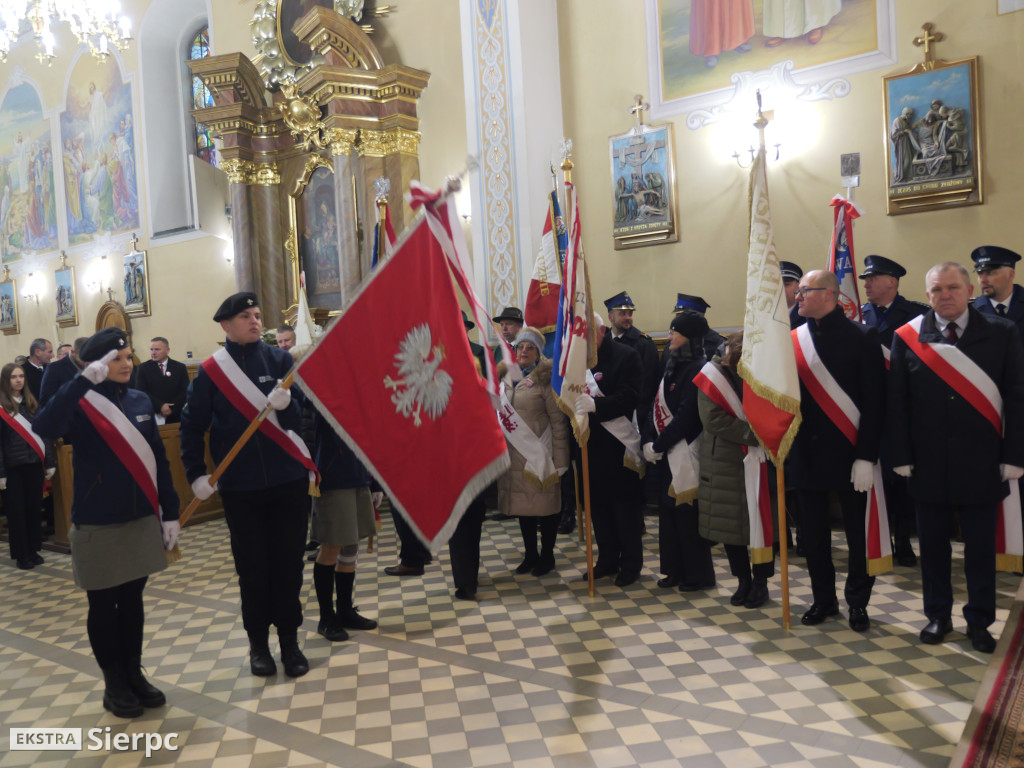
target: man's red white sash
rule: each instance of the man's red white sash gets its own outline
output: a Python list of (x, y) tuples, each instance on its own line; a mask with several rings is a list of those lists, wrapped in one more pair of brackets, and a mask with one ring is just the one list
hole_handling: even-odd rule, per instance
[(155, 514), (162, 522), (162, 511), (159, 504), (155, 456), (150, 445), (136, 427), (114, 403), (94, 390), (89, 390), (79, 401), (79, 405), (96, 430), (129, 472), (151, 505)]
[[(773, 543), (773, 523), (767, 471), (766, 455), (760, 446), (742, 446), (745, 455), (743, 459), (745, 487), (750, 535), (750, 555), (752, 563), (772, 562), (774, 558)], [(717, 366), (710, 362), (705, 365), (694, 379), (695, 385), (714, 402), (733, 417), (747, 422), (741, 400), (725, 376)]]
[[(919, 337), (924, 316), (918, 316), (895, 331), (918, 358), (951, 388), (968, 402), (992, 425), (999, 437), (1003, 435), (1003, 401), (997, 385), (985, 371), (953, 344), (946, 343), (920, 342)], [(1019, 573), (1024, 565), (1024, 532), (1022, 528), (1019, 486), (1018, 481), (1009, 481), (1010, 493), (999, 505), (996, 544), (996, 570)]]
[[(267, 397), (241, 370), (225, 348), (221, 348), (201, 365), (216, 386), (234, 407), (248, 420), (253, 421), (267, 404)], [(260, 431), (275, 442), (280, 447), (309, 470), (310, 494), (317, 495), (320, 476), (304, 442), (293, 430), (285, 430), (280, 424), (275, 411), (271, 410), (259, 427)]]
[(45, 446), (43, 440), (31, 429), (31, 424), (19, 411), (16, 415), (12, 416), (4, 409), (0, 408), (0, 417), (23, 439), (31, 446), (38, 456), (41, 462), (45, 465)]
[[(852, 445), (856, 445), (860, 416), (860, 410), (831, 374), (820, 358), (814, 345), (809, 325), (805, 324), (792, 331), (798, 372), (800, 379), (818, 405)], [(867, 495), (865, 519), (867, 566), (869, 575), (877, 575), (892, 569), (892, 544), (889, 532), (880, 466), (876, 461), (873, 472), (874, 481)]]
[[(645, 474), (646, 468), (641, 452), (641, 444), (639, 430), (635, 420), (631, 421), (624, 416), (598, 423), (624, 445), (624, 455), (623, 462), (625, 467), (634, 471), (642, 478)], [(604, 396), (591, 370), (587, 369), (586, 374), (586, 379), (588, 394), (592, 397), (600, 397)]]

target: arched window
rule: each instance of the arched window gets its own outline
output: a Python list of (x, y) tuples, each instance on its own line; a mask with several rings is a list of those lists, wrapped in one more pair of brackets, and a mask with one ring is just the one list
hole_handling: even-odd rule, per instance
[[(217, 156), (212, 135), (208, 127), (204, 124), (195, 122), (195, 142), (194, 151), (196, 156), (214, 166), (218, 167)], [(194, 60), (211, 56), (208, 27), (205, 26), (196, 33), (191, 42), (187, 56), (188, 60)], [(196, 109), (214, 106), (214, 100), (209, 90), (198, 77), (191, 76), (192, 107)]]

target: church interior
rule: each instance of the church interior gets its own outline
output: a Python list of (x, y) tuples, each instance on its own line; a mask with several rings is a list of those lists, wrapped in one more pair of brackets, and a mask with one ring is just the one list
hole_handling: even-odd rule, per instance
[[(973, 248), (992, 244), (1024, 252), (1013, 173), (1024, 173), (1015, 120), (1024, 113), (1024, 4), (1019, 0), (828, 0), (822, 3), (749, 0), (753, 26), (733, 49), (696, 54), (700, 0), (406, 0), (396, 5), (343, 0), (125, 0), (131, 40), (100, 55), (61, 23), (50, 41), (36, 41), (27, 20), (0, 65), (0, 356), (11, 362), (39, 337), (63, 344), (112, 324), (129, 331), (140, 360), (156, 335), (192, 370), (224, 342), (213, 314), (224, 297), (242, 289), (258, 293), (267, 329), (294, 323), (303, 287), (315, 321), (329, 324), (372, 271), (375, 221), (385, 207), (399, 235), (415, 214), (403, 197), (414, 180), (433, 190), (460, 176), (455, 202), (472, 255), (476, 291), (489, 313), (524, 305), (548, 210), (548, 194), (569, 175), (575, 186), (594, 302), (626, 290), (636, 304), (636, 327), (662, 341), (679, 292), (705, 298), (711, 327), (724, 332), (743, 327), (750, 220), (749, 174), (763, 113), (772, 224), (777, 255), (808, 270), (827, 267), (836, 194), (856, 204), (854, 259), (880, 254), (906, 267), (900, 293), (925, 302), (924, 275), (947, 259), (969, 265)], [(316, 601), (310, 592), (303, 634), (312, 672), (301, 679), (250, 677), (227, 530), (212, 499), (181, 536), (185, 559), (151, 580), (147, 593), (145, 669), (167, 691), (168, 705), (133, 721), (118, 720), (99, 706), (102, 683), (84, 632), (85, 596), (75, 588), (60, 519), (70, 504), (62, 463), (55, 489), (56, 531), (44, 565), (26, 573), (0, 562), (0, 666), (0, 765), (365, 766), (554, 766), (962, 766), (991, 657), (972, 651), (955, 612), (956, 631), (944, 645), (921, 645), (921, 573), (898, 565), (875, 585), (871, 632), (855, 633), (842, 621), (783, 630), (778, 576), (763, 610), (730, 606), (731, 577), (721, 548), (714, 550), (719, 586), (695, 596), (657, 588), (657, 518), (648, 516), (643, 576), (626, 590), (602, 581), (587, 595), (585, 546), (575, 534), (558, 536), (556, 571), (540, 579), (515, 575), (517, 525), (494, 519), (484, 524), (478, 602), (452, 600), (446, 549), (422, 577), (389, 578), (382, 570), (397, 558), (397, 539), (387, 516), (371, 551), (360, 551), (355, 599), (381, 626), (333, 646), (315, 634)], [(924, 116), (910, 83), (958, 95), (945, 105), (968, 114), (951, 165), (930, 163), (919, 136), (904, 179), (891, 130), (907, 103)], [(178, 750), (38, 752), (11, 749), (6, 730), (13, 727), (75, 727), (178, 734)], [(812, 31), (774, 35), (763, 21), (775, 5), (831, 7)], [(1019, 575), (1000, 573), (996, 637), (1020, 614)], [(651, 131), (661, 131), (661, 173), (643, 173), (644, 156), (621, 147)], [(810, 601), (810, 582), (800, 557), (789, 561), (794, 616)], [(494, 347), (497, 332), (476, 330), (472, 340)], [(834, 534), (837, 570), (843, 572), (845, 542)], [(954, 576), (964, 547), (954, 543)]]

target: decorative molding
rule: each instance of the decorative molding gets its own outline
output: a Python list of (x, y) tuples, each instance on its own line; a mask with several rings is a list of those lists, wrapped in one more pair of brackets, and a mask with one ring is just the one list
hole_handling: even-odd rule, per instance
[(360, 156), (383, 157), (398, 154), (404, 154), (418, 156), (418, 152), (421, 136), (419, 132), (398, 128), (385, 131), (360, 130), (358, 148)]
[(227, 175), (230, 184), (247, 184), (249, 179), (252, 175), (255, 165), (252, 161), (240, 159), (228, 159), (223, 161), (221, 167)]
[(332, 128), (327, 134), (325, 145), (330, 147), (332, 157), (349, 155), (359, 140), (360, 132), (358, 129), (352, 129)]
[(250, 185), (259, 186), (270, 186), (279, 185), (281, 181), (276, 162), (263, 163), (255, 164), (254, 171), (248, 182)]

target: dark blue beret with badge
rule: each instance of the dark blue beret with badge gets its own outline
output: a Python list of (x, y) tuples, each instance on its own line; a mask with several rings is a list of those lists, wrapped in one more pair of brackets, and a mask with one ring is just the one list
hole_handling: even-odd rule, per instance
[(627, 291), (623, 291), (604, 301), (606, 308), (609, 312), (616, 309), (623, 310), (635, 310), (635, 306)]
[(673, 313), (677, 314), (685, 310), (692, 310), (704, 314), (711, 305), (706, 302), (702, 297), (679, 293), (677, 295), (677, 301), (673, 309)]
[(230, 319), (235, 316), (248, 309), (259, 306), (259, 301), (257, 295), (251, 292), (240, 292), (231, 296), (224, 300), (213, 317), (214, 322), (218, 322)]
[(85, 362), (92, 362), (100, 359), (111, 351), (119, 351), (128, 347), (128, 336), (124, 330), (114, 327), (107, 327), (90, 336), (83, 344), (79, 353), (79, 358)]
[(997, 246), (986, 245), (976, 248), (970, 255), (975, 264), (975, 272), (981, 272), (1005, 266), (1013, 268), (1020, 259), (1020, 255), (1009, 249)]
[(879, 255), (868, 255), (865, 259), (865, 267), (863, 272), (859, 276), (860, 279), (864, 279), (870, 276), (877, 275), (886, 275), (894, 277), (898, 279), (906, 275), (906, 269), (895, 261)]

